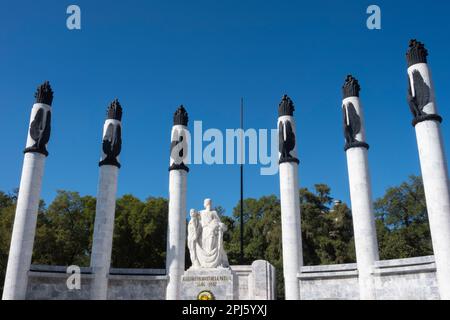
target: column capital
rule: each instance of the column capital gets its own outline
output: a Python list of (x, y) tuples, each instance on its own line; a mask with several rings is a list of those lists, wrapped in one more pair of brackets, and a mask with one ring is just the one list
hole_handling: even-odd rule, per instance
[(107, 110), (107, 118), (105, 124), (102, 143), (102, 147), (103, 155), (102, 159), (99, 163), (99, 167), (106, 165), (111, 165), (116, 167), (121, 168), (121, 165), (118, 160), (118, 156), (120, 155), (122, 147), (121, 120), (122, 118), (122, 108), (120, 102), (116, 98), (109, 106)]
[[(411, 40), (409, 49), (407, 55), (409, 67), (408, 70), (408, 83), (407, 100), (411, 112), (413, 116), (412, 124), (414, 128), (419, 123), (426, 121), (436, 121), (440, 123), (444, 120), (442, 118), (438, 113), (435, 105), (434, 96), (430, 72), (427, 64), (426, 65), (428, 53), (423, 44), (415, 40)], [(423, 63), (420, 66), (419, 63)]]
[(343, 93), (343, 103), (342, 107), (343, 117), (344, 134), (346, 143), (344, 149), (345, 152), (350, 149), (355, 148), (364, 148), (369, 149), (369, 145), (365, 142), (365, 138), (361, 108), (361, 105), (359, 99), (359, 95), (361, 88), (358, 80), (351, 75), (347, 75), (342, 89)]
[[(172, 131), (171, 143), (170, 154), (171, 164), (168, 171), (179, 170), (183, 170), (189, 173), (189, 168), (185, 165), (184, 160), (187, 154), (187, 148), (189, 148), (186, 137), (186, 135), (184, 132), (187, 128), (189, 118), (186, 110), (183, 105), (180, 105), (178, 109), (175, 112), (173, 118), (173, 125), (174, 127)], [(175, 128), (178, 126), (183, 126), (179, 129)]]
[(296, 146), (296, 140), (295, 123), (293, 117), (294, 112), (295, 108), (293, 101), (286, 95), (284, 95), (280, 103), (278, 108), (279, 118), (278, 130), (279, 138), (279, 165), (286, 163), (294, 163), (299, 164), (299, 161), (297, 157)]
[(122, 121), (122, 116), (123, 110), (121, 105), (118, 99), (116, 98), (109, 106), (107, 110), (107, 115), (106, 119), (111, 119), (113, 120)]
[(49, 81), (46, 81), (38, 87), (36, 92), (35, 95), (35, 103), (42, 103), (51, 106), (53, 101), (53, 92), (51, 87)]
[(23, 153), (40, 153), (47, 157), (48, 157), (47, 145), (50, 139), (51, 129), (51, 107), (53, 100), (53, 92), (49, 82), (50, 81), (46, 81), (38, 87), (35, 96), (35, 104), (32, 111), (32, 117), (33, 119), (30, 124), (27, 145)]
[(188, 114), (186, 110), (183, 105), (180, 105), (180, 106), (176, 111), (174, 114), (173, 119), (173, 125), (180, 125), (187, 126), (188, 124)]
[(279, 105), (278, 112), (279, 113), (279, 117), (286, 116), (293, 116), (294, 110), (295, 112), (295, 107), (292, 100), (285, 94), (282, 99)]
[(349, 98), (350, 97), (359, 97), (359, 94), (361, 89), (358, 80), (351, 75), (347, 75), (344, 84), (342, 88), (343, 94), (343, 99)]
[(427, 63), (428, 50), (425, 48), (424, 44), (419, 41), (415, 40), (417, 39), (411, 39), (409, 43), (409, 47), (407, 52), (406, 55), (408, 66), (409, 67), (410, 67), (415, 64), (422, 63)]

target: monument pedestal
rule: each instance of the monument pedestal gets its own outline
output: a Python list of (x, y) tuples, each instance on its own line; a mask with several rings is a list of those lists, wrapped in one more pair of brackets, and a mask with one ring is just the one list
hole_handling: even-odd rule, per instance
[(181, 300), (234, 300), (233, 287), (233, 275), (231, 269), (227, 268), (214, 268), (212, 269), (203, 268), (199, 269), (190, 269), (185, 272), (181, 280)]

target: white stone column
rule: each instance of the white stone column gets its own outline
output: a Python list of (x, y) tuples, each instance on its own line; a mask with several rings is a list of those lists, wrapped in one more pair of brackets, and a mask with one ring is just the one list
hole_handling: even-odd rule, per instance
[(281, 220), (282, 224), (282, 239), (283, 267), (285, 287), (285, 296), (286, 300), (300, 300), (300, 290), (298, 276), (300, 268), (303, 264), (301, 229), (301, 219), (299, 199), (298, 165), (296, 141), (296, 127), (293, 115), (294, 110), (294, 106), (290, 98), (285, 95), (279, 106), (278, 131), (279, 129), (279, 151), (280, 159), (279, 163), (280, 187)]
[(185, 165), (189, 150), (190, 135), (187, 128), (188, 120), (188, 114), (182, 105), (174, 114), (174, 124), (171, 135), (171, 149), (169, 175), (169, 201), (168, 224), (166, 261), (166, 272), (169, 277), (166, 293), (166, 300), (180, 300), (181, 278), (185, 270), (186, 223), (186, 217), (187, 213), (186, 206), (187, 176), (189, 168)]
[(28, 272), (31, 265), (36, 226), (45, 161), (48, 154), (46, 147), (50, 137), (51, 125), (51, 106), (53, 98), (53, 92), (48, 82), (45, 83), (39, 87), (35, 96), (36, 100), (31, 112), (30, 127), (26, 146), (23, 166), (12, 235), (4, 286), (3, 297), (4, 300), (24, 300), (26, 296), (28, 280)]
[(427, 63), (427, 57), (428, 53), (423, 44), (415, 40), (411, 40), (407, 55), (410, 90), (408, 96), (410, 107), (414, 117), (413, 124), (415, 128), (424, 187), (431, 234), (437, 272), (437, 277), (440, 295), (442, 300), (450, 300), (450, 194), (447, 163), (444, 148), (444, 144), (440, 127), (442, 119), (438, 114), (435, 98), (434, 88), (429, 67)]
[(111, 262), (111, 257), (113, 238), (116, 198), (118, 178), (118, 174), (120, 166), (118, 159), (121, 149), (121, 127), (122, 109), (119, 102), (116, 100), (108, 107), (107, 119), (104, 124), (103, 137), (102, 157), (99, 165), (100, 167), (98, 187), (93, 241), (91, 259), (91, 266), (94, 276), (91, 288), (91, 300), (107, 300), (108, 279)]
[(344, 127), (344, 131), (346, 139), (346, 147), (350, 192), (356, 254), (358, 269), (360, 300), (372, 300), (376, 299), (373, 277), (372, 273), (375, 261), (379, 259), (378, 247), (372, 198), (371, 183), (368, 162), (368, 150), (369, 146), (366, 142), (363, 109), (359, 97), (360, 88), (357, 80), (350, 76), (348, 76), (343, 88), (344, 97), (343, 101)]

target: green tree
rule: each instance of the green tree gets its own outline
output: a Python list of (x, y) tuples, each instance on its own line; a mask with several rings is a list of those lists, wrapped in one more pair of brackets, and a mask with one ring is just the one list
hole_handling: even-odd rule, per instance
[(330, 208), (333, 199), (330, 195), (330, 188), (322, 183), (315, 185), (315, 192), (310, 192), (307, 188), (300, 189), (300, 200), (302, 220), (301, 226), (302, 230), (303, 249), (304, 265), (310, 265), (346, 263), (355, 261), (354, 253), (353, 230), (350, 209), (344, 204), (340, 204)]
[[(313, 193), (306, 189), (299, 190), (302, 219), (303, 254), (305, 265), (340, 263), (354, 262), (353, 233), (350, 211), (344, 203), (330, 209), (329, 206), (333, 200), (330, 194), (330, 188), (323, 184), (317, 184)], [(269, 261), (277, 270), (277, 291), (280, 299), (284, 296), (282, 264), (281, 212), (279, 200), (275, 195), (262, 197), (258, 199), (244, 199), (244, 253), (245, 259), (244, 263), (248, 264), (255, 260), (262, 259)], [(240, 202), (233, 210), (232, 221), (222, 219), (229, 227), (231, 235), (225, 245), (228, 255), (231, 264), (238, 264), (240, 255)]]
[(168, 201), (163, 198), (148, 198), (145, 203), (131, 195), (126, 195), (117, 200), (116, 214), (112, 258), (112, 264), (114, 267), (127, 268), (165, 268), (166, 244), (168, 209)]
[[(72, 265), (88, 266), (92, 243), (96, 198), (89, 196), (80, 196), (77, 192), (58, 191), (57, 196), (47, 208), (43, 201), (40, 202), (33, 258), (33, 263), (55, 265)], [(130, 194), (117, 199), (112, 256), (112, 266), (126, 268), (164, 268), (165, 264), (168, 208), (168, 199), (149, 197), (145, 202)], [(420, 177), (412, 176), (409, 180), (396, 187), (389, 188), (383, 197), (375, 201), (376, 223), (381, 259), (405, 258), (433, 254), (422, 181)], [(351, 213), (346, 204), (332, 205), (331, 189), (326, 185), (317, 183), (312, 191), (305, 188), (299, 190), (304, 265), (347, 263), (355, 261), (355, 254)], [(279, 199), (273, 195), (254, 199), (244, 199), (244, 264), (251, 264), (254, 260), (263, 259), (269, 261), (277, 269), (277, 291), (279, 299), (284, 297), (282, 253), (281, 211)], [(17, 197), (17, 192), (10, 194), (0, 193), (0, 282), (3, 286)], [(229, 230), (224, 235), (225, 247), (231, 264), (240, 264), (240, 202), (229, 216), (221, 206), (215, 209)], [(186, 250), (186, 266), (189, 267), (189, 254)]]
[(7, 194), (3, 192), (0, 192), (0, 294), (2, 294), (3, 290), (4, 279), (6, 271), (10, 243), (14, 216), (16, 205), (17, 196), (17, 192), (13, 194)]
[(389, 259), (404, 258), (428, 255), (432, 255), (433, 253), (423, 185), (421, 177), (415, 176), (411, 176), (409, 180), (396, 187), (389, 188), (383, 197), (376, 200), (374, 205), (377, 219), (377, 229), (381, 259)]
[(95, 198), (88, 196), (81, 197), (78, 192), (58, 191), (56, 197), (46, 210), (42, 207), (38, 215), (38, 220), (33, 255), (33, 264), (42, 264), (68, 266), (69, 265), (89, 266), (93, 227), (95, 212)]

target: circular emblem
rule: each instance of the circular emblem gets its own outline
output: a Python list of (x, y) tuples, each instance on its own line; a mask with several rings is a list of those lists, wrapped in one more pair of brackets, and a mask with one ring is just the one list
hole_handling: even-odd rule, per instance
[(215, 300), (215, 297), (212, 292), (208, 291), (203, 291), (199, 293), (197, 297), (197, 300)]

